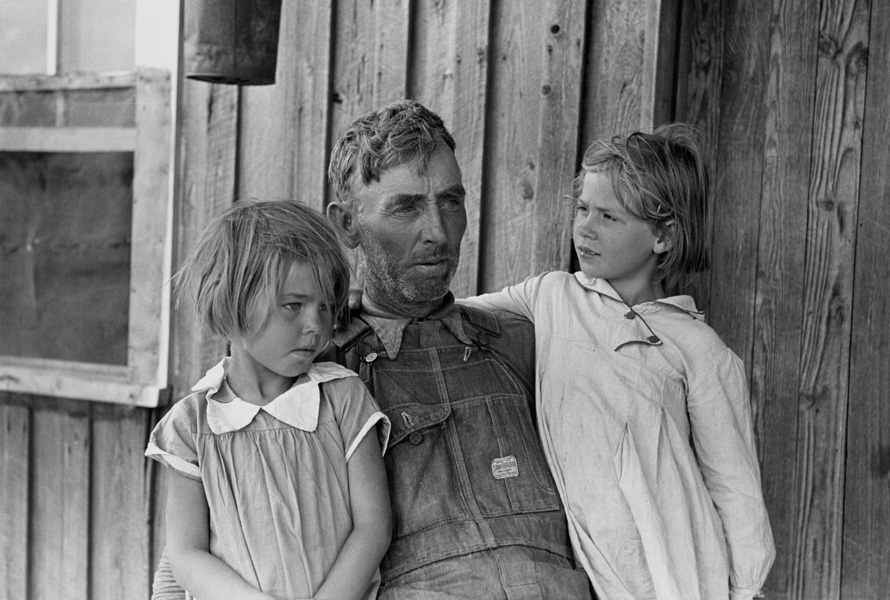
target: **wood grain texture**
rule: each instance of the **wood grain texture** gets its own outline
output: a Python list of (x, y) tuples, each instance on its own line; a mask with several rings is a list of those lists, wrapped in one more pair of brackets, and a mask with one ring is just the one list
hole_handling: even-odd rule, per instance
[(545, 4), (530, 2), (493, 4), (489, 79), (488, 118), (486, 122), (486, 151), (482, 209), (480, 291), (493, 291), (520, 281), (533, 274), (536, 204), (548, 200), (535, 197), (539, 154), (537, 149), (541, 110), (541, 93), (544, 69), (542, 47), (549, 32)]
[(641, 105), (644, 86), (645, 53), (647, 40), (646, 27), (650, 20), (650, 11), (659, 4), (646, 0), (631, 0), (622, 2), (592, 2), (588, 21), (591, 29), (589, 35), (590, 42), (585, 60), (585, 110), (582, 133), (582, 151), (597, 139), (640, 129), (644, 112)]
[(820, 15), (819, 44), (813, 131), (813, 158), (808, 195), (808, 218), (803, 307), (797, 464), (799, 488), (799, 506), (795, 521), (795, 552), (792, 558), (791, 597), (837, 599), (840, 593), (844, 475), (844, 453), (846, 437), (854, 258), (866, 75), (869, 13), (869, 2), (849, 1), (822, 4)]
[(578, 158), (578, 136), (582, 87), (577, 75), (582, 72), (585, 38), (586, 4), (569, 1), (549, 2), (543, 15), (545, 32), (538, 46), (542, 48), (543, 61), (540, 88), (540, 113), (538, 118), (537, 165), (534, 189), (535, 205), (533, 239), (532, 273), (568, 269), (571, 249), (571, 205), (572, 183)]
[(27, 598), (28, 580), (28, 525), (30, 516), (29, 497), (30, 432), (31, 418), (26, 396), (0, 392), (0, 598)]
[(330, 78), (333, 11), (331, 2), (283, 2), (282, 7), (277, 66), (276, 84), (267, 86), (245, 86), (241, 88), (238, 196), (266, 199), (295, 199), (320, 210), (324, 209), (328, 152), (328, 114), (331, 102)]
[(96, 403), (92, 408), (91, 462), (92, 482), (90, 493), (90, 600), (112, 600), (144, 597), (150, 577), (149, 553), (150, 535), (149, 495), (144, 474), (147, 460), (143, 456), (148, 437), (149, 410)]
[(41, 399), (32, 396), (35, 407), (32, 414), (32, 470), (30, 539), (29, 548), (29, 600), (88, 600), (89, 591), (90, 443), (89, 403), (77, 400)]
[(882, 598), (890, 587), (890, 437), (890, 325), (890, 301), (888, 297), (890, 233), (890, 121), (887, 117), (887, 104), (890, 97), (890, 3), (872, 2), (869, 33), (867, 79), (864, 117), (862, 123), (862, 164), (856, 240), (849, 388), (845, 477), (843, 536), (843, 563), (841, 575), (841, 599)]
[(758, 245), (756, 259), (756, 289), (743, 291), (754, 296), (755, 306), (752, 362), (751, 401), (762, 469), (762, 483), (777, 550), (777, 558), (764, 592), (770, 597), (788, 598), (791, 565), (789, 559), (795, 546), (794, 524), (799, 504), (800, 483), (797, 478), (796, 436), (799, 412), (797, 403), (800, 356), (802, 312), (801, 298), (804, 294), (804, 258), (806, 254), (807, 199), (812, 151), (813, 98), (816, 82), (816, 47), (818, 27), (818, 6), (806, 0), (773, 2), (765, 105), (766, 109), (762, 153), (763, 170)]
[(715, 215), (710, 282), (710, 302), (709, 323), (745, 362), (750, 373), (756, 270), (754, 258), (757, 254), (761, 189), (763, 136), (766, 113), (764, 103), (767, 80), (771, 1), (723, 0), (723, 32), (720, 115), (717, 137), (713, 211)]
[[(708, 168), (711, 177), (712, 193), (716, 194), (717, 184), (718, 140), (720, 129), (720, 101), (722, 85), (724, 55), (723, 0), (694, 0), (690, 2), (683, 2), (680, 20), (680, 41), (677, 52), (677, 76), (674, 120), (687, 122), (699, 128), (706, 140)], [(687, 293), (694, 298), (699, 309), (710, 315), (710, 271), (706, 271), (683, 278), (675, 293)]]
[(490, 27), (490, 1), (469, 2), (421, 0), (414, 2), (413, 39), (409, 77), (409, 94), (440, 115), (456, 140), (456, 158), (461, 168), (466, 196), (467, 229), (462, 242), (460, 265), (450, 286), (457, 297), (475, 294), (478, 290), (478, 282), (483, 170), (485, 148), (488, 56)]
[(356, 117), (390, 102), (404, 98), (407, 92), (407, 71), (410, 36), (410, 0), (347, 0), (336, 4), (334, 24), (335, 42), (333, 68), (333, 105), (331, 111), (332, 139), (336, 139)]

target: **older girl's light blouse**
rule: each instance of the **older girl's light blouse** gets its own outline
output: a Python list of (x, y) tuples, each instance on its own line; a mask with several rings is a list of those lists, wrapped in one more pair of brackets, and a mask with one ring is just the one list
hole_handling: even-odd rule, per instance
[(757, 596), (775, 557), (774, 543), (762, 496), (744, 367), (741, 361), (704, 322), (691, 297), (679, 296), (628, 307), (606, 281), (586, 277), (583, 273), (554, 272), (531, 278), (500, 292), (467, 299), (468, 303), (523, 315), (535, 323), (537, 408), (542, 444), (566, 508), (574, 548), (600, 599), (712, 600), (722, 598), (745, 600)]
[[(176, 404), (152, 431), (146, 455), (203, 484), (210, 512), (210, 551), (238, 572), (248, 583), (278, 598), (309, 598), (317, 592), (353, 528), (346, 463), (362, 438), (377, 433), (385, 450), (389, 423), (355, 373), (333, 363), (315, 363), (288, 391), (261, 407), (236, 398), (225, 377), (228, 359), (224, 359), (193, 387), (193, 393)], [(379, 578), (369, 583), (365, 600), (375, 599)]]

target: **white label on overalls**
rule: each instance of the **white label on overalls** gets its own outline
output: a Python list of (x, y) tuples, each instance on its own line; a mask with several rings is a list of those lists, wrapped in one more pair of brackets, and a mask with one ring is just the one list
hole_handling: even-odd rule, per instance
[(517, 461), (514, 456), (498, 457), (494, 459), (491, 464), (492, 473), (495, 479), (502, 479), (516, 477), (519, 475)]

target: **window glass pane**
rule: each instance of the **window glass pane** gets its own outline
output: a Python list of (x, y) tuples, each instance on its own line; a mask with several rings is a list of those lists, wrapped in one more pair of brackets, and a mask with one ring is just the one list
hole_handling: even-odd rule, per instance
[(132, 202), (133, 154), (124, 152), (55, 153), (33, 152), (0, 152), (0, 275), (0, 354), (115, 365), (127, 365)]
[(0, 0), (0, 74), (29, 74), (46, 72), (47, 4), (46, 0)]
[(59, 3), (60, 27), (59, 73), (77, 72), (133, 70), (135, 64), (135, 0), (64, 0)]

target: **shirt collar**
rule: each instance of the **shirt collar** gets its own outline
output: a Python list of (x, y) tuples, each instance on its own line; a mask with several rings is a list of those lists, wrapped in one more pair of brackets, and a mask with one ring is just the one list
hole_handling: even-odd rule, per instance
[[(688, 295), (676, 295), (633, 306), (633, 311), (639, 314), (655, 311), (666, 306), (681, 310), (698, 320), (704, 321), (704, 313), (698, 310), (693, 298)], [(620, 303), (624, 304), (619, 295), (605, 279), (592, 278), (579, 271), (574, 274), (577, 281), (585, 288)]]
[[(380, 340), (386, 350), (388, 359), (395, 360), (399, 354), (405, 329), (410, 324), (419, 320), (439, 320), (458, 340), (467, 345), (473, 345), (471, 341), (464, 331), (463, 321), (455, 303), (453, 294), (449, 291), (436, 309), (424, 318), (392, 317), (375, 311), (373, 306), (363, 306), (360, 318), (369, 325)], [(346, 342), (351, 340), (342, 340)]]
[(242, 429), (252, 422), (261, 409), (284, 423), (304, 431), (311, 432), (317, 428), (320, 402), (319, 384), (328, 381), (357, 375), (354, 372), (334, 363), (327, 362), (313, 363), (307, 373), (299, 376), (293, 386), (264, 406), (258, 406), (242, 400), (236, 396), (226, 381), (226, 374), (231, 360), (227, 356), (215, 366), (208, 370), (204, 377), (193, 386), (192, 391), (204, 391), (207, 404), (207, 418), (210, 429), (215, 434), (226, 433)]

